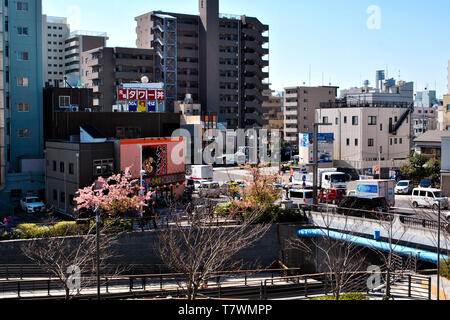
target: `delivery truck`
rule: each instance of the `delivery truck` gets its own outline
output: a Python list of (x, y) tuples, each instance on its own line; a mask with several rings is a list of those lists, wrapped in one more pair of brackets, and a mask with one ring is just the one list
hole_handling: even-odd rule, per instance
[(356, 196), (376, 196), (385, 198), (390, 207), (395, 207), (395, 195), (394, 191), (395, 185), (395, 180), (358, 180), (357, 183), (356, 192)]
[[(341, 172), (337, 172), (337, 168), (319, 168), (318, 173), (317, 183), (319, 189), (338, 189), (342, 188), (346, 190), (348, 178), (347, 174)], [(307, 187), (313, 187), (313, 173), (309, 172), (305, 173), (299, 170), (300, 171), (294, 171), (291, 181), (293, 185), (298, 185), (302, 186), (303, 184)]]
[(214, 170), (213, 172), (213, 167), (208, 165), (193, 165), (191, 168), (191, 175), (189, 178), (193, 180), (207, 180), (211, 181), (213, 180), (213, 176)]

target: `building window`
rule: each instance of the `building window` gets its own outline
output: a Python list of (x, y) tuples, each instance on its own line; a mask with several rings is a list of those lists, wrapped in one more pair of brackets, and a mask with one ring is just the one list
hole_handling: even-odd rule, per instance
[(349, 146), (350, 146), (350, 139), (347, 138), (346, 141), (346, 145)]
[(18, 112), (29, 112), (29, 104), (27, 103), (19, 103), (18, 106)]
[(58, 200), (58, 194), (57, 190), (54, 189), (53, 192), (53, 200), (56, 201)]
[(384, 124), (380, 123), (380, 131), (383, 131), (383, 125)]
[(376, 125), (377, 123), (377, 117), (375, 116), (369, 116), (368, 121), (368, 125)]
[(93, 171), (94, 176), (99, 176), (110, 175), (112, 174), (114, 170), (114, 166), (113, 159), (106, 159), (104, 160), (96, 160), (93, 162), (93, 166), (94, 172)]
[(355, 146), (358, 146), (359, 144), (359, 140), (357, 139), (355, 139)]
[(336, 117), (335, 120), (335, 124), (338, 125), (339, 123), (339, 118)]
[(26, 138), (30, 137), (30, 130), (28, 129), (19, 129), (18, 132), (18, 137), (21, 138)]
[(399, 140), (399, 144), (403, 144), (403, 139), (401, 137)]
[(53, 171), (55, 171), (56, 173), (57, 169), (57, 163), (54, 159), (52, 165), (53, 163)]
[(390, 145), (393, 145), (393, 139), (391, 137), (390, 141)]
[(344, 124), (347, 124), (347, 116), (344, 116)]
[(60, 195), (60, 201), (61, 203), (65, 203), (65, 192), (61, 192)]
[(352, 125), (358, 125), (358, 116), (353, 116), (352, 119)]
[(17, 11), (28, 11), (28, 2), (24, 2), (21, 1), (17, 2)]
[(17, 80), (17, 85), (21, 87), (28, 87), (29, 83), (29, 79), (26, 77), (19, 77)]
[(374, 147), (374, 139), (368, 139), (368, 147)]
[(18, 33), (20, 35), (26, 36), (29, 35), (29, 31), (28, 27), (17, 27)]
[(396, 137), (394, 140), (394, 144), (398, 144), (398, 139)]
[(328, 117), (323, 117), (322, 121), (323, 119), (322, 123), (324, 124), (328, 124), (329, 122), (328, 121)]
[(28, 52), (18, 52), (18, 60), (21, 61), (27, 61), (29, 60), (29, 56)]
[(60, 172), (63, 173), (64, 173), (65, 169), (65, 163), (64, 162), (60, 162)]
[(70, 107), (70, 96), (59, 96), (59, 107)]
[(69, 163), (69, 173), (70, 175), (74, 175), (74, 164), (73, 163)]

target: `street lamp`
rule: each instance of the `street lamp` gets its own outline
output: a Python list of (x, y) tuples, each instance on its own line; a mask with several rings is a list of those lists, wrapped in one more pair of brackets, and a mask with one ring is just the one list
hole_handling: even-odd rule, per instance
[(314, 205), (318, 205), (318, 189), (317, 187), (318, 179), (318, 130), (319, 126), (330, 126), (333, 124), (329, 123), (314, 123), (313, 152), (313, 162), (314, 160), (313, 167), (314, 168), (313, 175), (313, 201)]

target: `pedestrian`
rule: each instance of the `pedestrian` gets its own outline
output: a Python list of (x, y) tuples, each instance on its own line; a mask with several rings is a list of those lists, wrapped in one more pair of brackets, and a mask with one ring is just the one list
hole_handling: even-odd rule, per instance
[(8, 223), (7, 232), (10, 233), (12, 228), (13, 223), (12, 218), (10, 215), (8, 218)]
[(6, 234), (8, 231), (8, 219), (5, 217), (3, 221), (4, 226)]

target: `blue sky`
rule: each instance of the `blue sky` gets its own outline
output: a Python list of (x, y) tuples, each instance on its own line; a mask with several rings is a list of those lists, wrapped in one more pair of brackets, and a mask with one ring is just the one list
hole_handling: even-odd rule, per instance
[[(344, 88), (360, 85), (362, 81), (368, 79), (374, 86), (375, 78), (375, 70), (388, 68), (388, 76), (416, 82), (416, 89), (422, 90), (426, 87), (438, 90), (438, 96), (447, 93), (447, 68), (450, 57), (450, 0), (421, 1), (417, 0), (269, 0), (221, 0), (219, 12), (258, 17), (262, 22), (270, 26), (270, 81), (274, 90), (281, 90), (284, 86), (309, 85), (309, 70), (311, 65), (311, 85), (331, 84)], [(53, 16), (67, 16), (73, 30), (107, 31), (109, 37), (108, 46), (127, 46), (134, 47), (136, 38), (134, 17), (153, 10), (198, 14), (198, 0), (167, 0), (163, 1), (147, 0), (43, 0), (43, 13)], [(370, 6), (378, 6), (380, 19), (375, 19), (374, 11), (366, 12)], [(380, 28), (368, 29), (368, 22)]]

